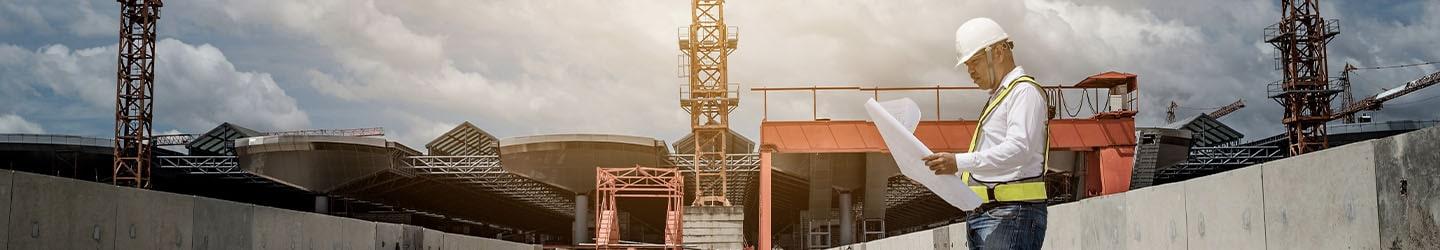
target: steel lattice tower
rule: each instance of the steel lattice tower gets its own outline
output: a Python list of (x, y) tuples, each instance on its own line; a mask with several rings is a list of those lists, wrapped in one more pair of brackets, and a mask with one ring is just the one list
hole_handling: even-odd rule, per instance
[(156, 37), (156, 24), (159, 17), (159, 11), (163, 4), (161, 0), (119, 0), (121, 7), (117, 67), (117, 94), (115, 110), (115, 130), (113, 171), (112, 180), (113, 184), (145, 188), (149, 187), (153, 145), (150, 141), (152, 133), (155, 47)]
[(723, 14), (724, 0), (692, 0), (691, 22), (685, 35), (680, 36), (679, 46), (688, 69), (688, 91), (682, 91), (681, 107), (691, 114), (690, 121), (694, 139), (695, 193), (693, 204), (697, 206), (708, 206), (712, 205), (729, 206), (730, 202), (726, 196), (727, 166), (725, 159), (729, 134), (729, 114), (738, 106), (738, 93), (729, 88), (727, 70), (728, 56), (736, 47), (737, 38), (733, 28), (725, 25)]
[(1282, 18), (1280, 22), (1265, 29), (1267, 43), (1271, 43), (1278, 51), (1276, 61), (1278, 69), (1282, 70), (1283, 80), (1268, 87), (1269, 96), (1285, 108), (1282, 122), (1286, 125), (1286, 134), (1290, 144), (1289, 151), (1292, 156), (1320, 150), (1328, 147), (1327, 134), (1325, 124), (1332, 119), (1331, 102), (1340, 89), (1331, 87), (1327, 71), (1326, 47), (1328, 42), (1339, 33), (1337, 21), (1333, 19), (1327, 20), (1320, 17), (1318, 0), (1281, 0)]

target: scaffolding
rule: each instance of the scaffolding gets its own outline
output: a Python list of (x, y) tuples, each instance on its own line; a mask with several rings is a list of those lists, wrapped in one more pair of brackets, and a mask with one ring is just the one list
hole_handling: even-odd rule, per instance
[(595, 240), (597, 249), (625, 248), (620, 243), (617, 198), (658, 198), (667, 200), (665, 220), (664, 239), (664, 249), (682, 249), (683, 207), (684, 194), (683, 189), (684, 178), (677, 169), (644, 167), (637, 165), (630, 168), (596, 168), (596, 191), (597, 195), (595, 220), (596, 236)]

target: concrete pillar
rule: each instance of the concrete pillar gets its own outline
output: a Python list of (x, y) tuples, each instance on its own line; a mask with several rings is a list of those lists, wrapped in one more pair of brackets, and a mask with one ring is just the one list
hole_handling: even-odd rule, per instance
[(809, 197), (808, 206), (809, 218), (813, 220), (831, 219), (831, 200), (834, 187), (833, 182), (834, 176), (833, 172), (834, 168), (831, 162), (832, 156), (818, 153), (809, 154)]
[(772, 156), (774, 149), (773, 145), (768, 147), (763, 144), (760, 148), (760, 155), (761, 161), (760, 165), (759, 190), (760, 195), (759, 208), (759, 221), (758, 250), (771, 250), (772, 241), (771, 237), (772, 209), (772, 161)]
[(895, 164), (893, 157), (888, 154), (876, 153), (867, 153), (866, 157), (865, 176), (865, 190), (864, 201), (862, 216), (868, 219), (881, 219), (885, 218), (886, 208), (885, 198), (888, 192), (888, 179), (898, 173), (898, 168)]
[(854, 243), (854, 234), (855, 236), (853, 221), (852, 210), (851, 191), (841, 191), (838, 199), (839, 203), (839, 213), (840, 245), (846, 245)]
[(588, 198), (586, 194), (577, 194), (575, 198), (575, 214), (572, 227), (572, 243), (577, 246), (583, 243), (588, 243), (590, 235), (586, 232), (589, 225), (587, 219), (592, 215), (588, 213)]
[(330, 211), (328, 209), (329, 205), (329, 201), (328, 197), (322, 195), (314, 196), (314, 213), (326, 214)]

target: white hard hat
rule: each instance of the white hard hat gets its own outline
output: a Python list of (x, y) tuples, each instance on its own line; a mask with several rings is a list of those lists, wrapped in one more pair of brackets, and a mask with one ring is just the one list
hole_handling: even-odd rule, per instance
[(957, 68), (981, 50), (997, 42), (1007, 39), (1008, 35), (1001, 27), (998, 23), (988, 18), (981, 17), (969, 20), (961, 25), (956, 31), (955, 45), (958, 61), (955, 67)]

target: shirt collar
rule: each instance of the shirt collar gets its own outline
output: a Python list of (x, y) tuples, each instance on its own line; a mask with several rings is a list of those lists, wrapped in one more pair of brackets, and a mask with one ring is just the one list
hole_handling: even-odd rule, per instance
[(992, 95), (997, 92), (1001, 89), (1007, 87), (1007, 85), (1015, 80), (1021, 76), (1025, 75), (1024, 69), (1020, 66), (1016, 66), (998, 83), (1000, 85), (995, 88), (991, 90)]

